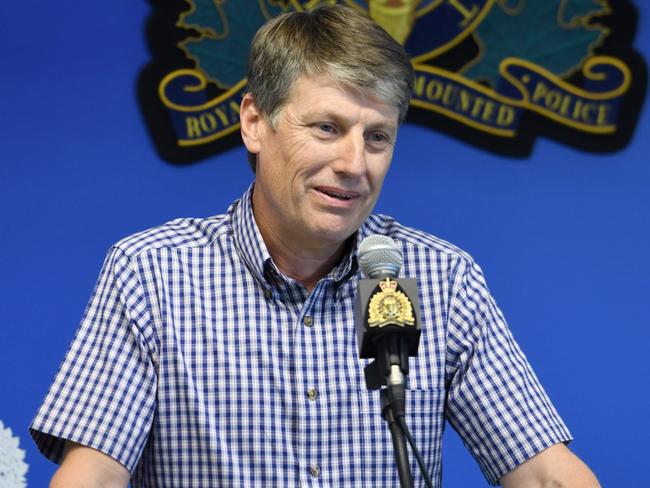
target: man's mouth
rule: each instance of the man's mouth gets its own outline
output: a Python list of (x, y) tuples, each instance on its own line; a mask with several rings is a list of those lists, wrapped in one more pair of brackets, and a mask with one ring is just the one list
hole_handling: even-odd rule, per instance
[(353, 199), (358, 198), (359, 194), (354, 192), (342, 191), (342, 190), (327, 188), (317, 188), (318, 191), (333, 198), (345, 201)]

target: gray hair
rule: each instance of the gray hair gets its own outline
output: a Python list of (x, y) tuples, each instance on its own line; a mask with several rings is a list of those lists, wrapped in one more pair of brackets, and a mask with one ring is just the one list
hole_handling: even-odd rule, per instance
[[(251, 93), (260, 112), (272, 128), (276, 128), (277, 118), (290, 96), (294, 83), (302, 76), (326, 75), (342, 85), (357, 89), (399, 109), (398, 124), (402, 123), (406, 116), (413, 88), (413, 69), (409, 58), (402, 46), (377, 24), (354, 8), (339, 5), (322, 6), (310, 11), (286, 13), (273, 18), (259, 29), (252, 42), (248, 62), (248, 92)], [(249, 162), (255, 172), (255, 155), (249, 152)]]

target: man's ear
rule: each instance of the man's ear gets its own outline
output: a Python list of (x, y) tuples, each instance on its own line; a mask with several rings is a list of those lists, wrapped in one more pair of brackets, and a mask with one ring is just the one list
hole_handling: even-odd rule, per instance
[(240, 107), (240, 114), (241, 136), (246, 147), (249, 152), (255, 154), (259, 153), (261, 146), (260, 138), (263, 121), (262, 116), (251, 93), (246, 93), (243, 98)]

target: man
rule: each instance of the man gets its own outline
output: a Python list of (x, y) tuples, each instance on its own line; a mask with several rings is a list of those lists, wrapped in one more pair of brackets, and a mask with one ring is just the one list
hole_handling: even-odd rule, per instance
[(423, 328), (419, 354), (410, 364), (407, 419), (434, 483), (441, 484), (441, 432), (446, 417), (457, 428), (490, 483), (511, 487), (545, 486), (598, 487), (593, 474), (563, 445), (571, 438), (512, 338), (485, 285), (479, 268), (465, 253), (443, 241), (382, 216), (370, 216), (389, 166), (399, 125), (405, 116), (412, 87), (413, 71), (404, 50), (378, 26), (350, 8), (332, 7), (278, 17), (261, 28), (252, 44), (249, 65), (249, 92), (241, 103), (241, 133), (257, 176), (253, 187), (223, 215), (205, 219), (181, 219), (125, 239), (112, 247), (74, 342), (31, 429), (40, 450), (60, 464), (51, 486), (150, 486), (173, 487), (251, 486), (398, 486), (390, 438), (380, 415), (378, 394), (365, 388), (352, 317), (359, 271), (356, 260), (358, 242), (371, 233), (391, 235), (407, 257), (401, 274), (419, 279)]

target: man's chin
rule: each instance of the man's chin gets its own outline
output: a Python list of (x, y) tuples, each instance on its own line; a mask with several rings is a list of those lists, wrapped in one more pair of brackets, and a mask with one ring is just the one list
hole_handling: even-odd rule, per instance
[(357, 225), (350, 225), (343, 226), (329, 225), (325, 224), (318, 227), (315, 234), (324, 242), (329, 242), (333, 245), (342, 244), (359, 229)]

